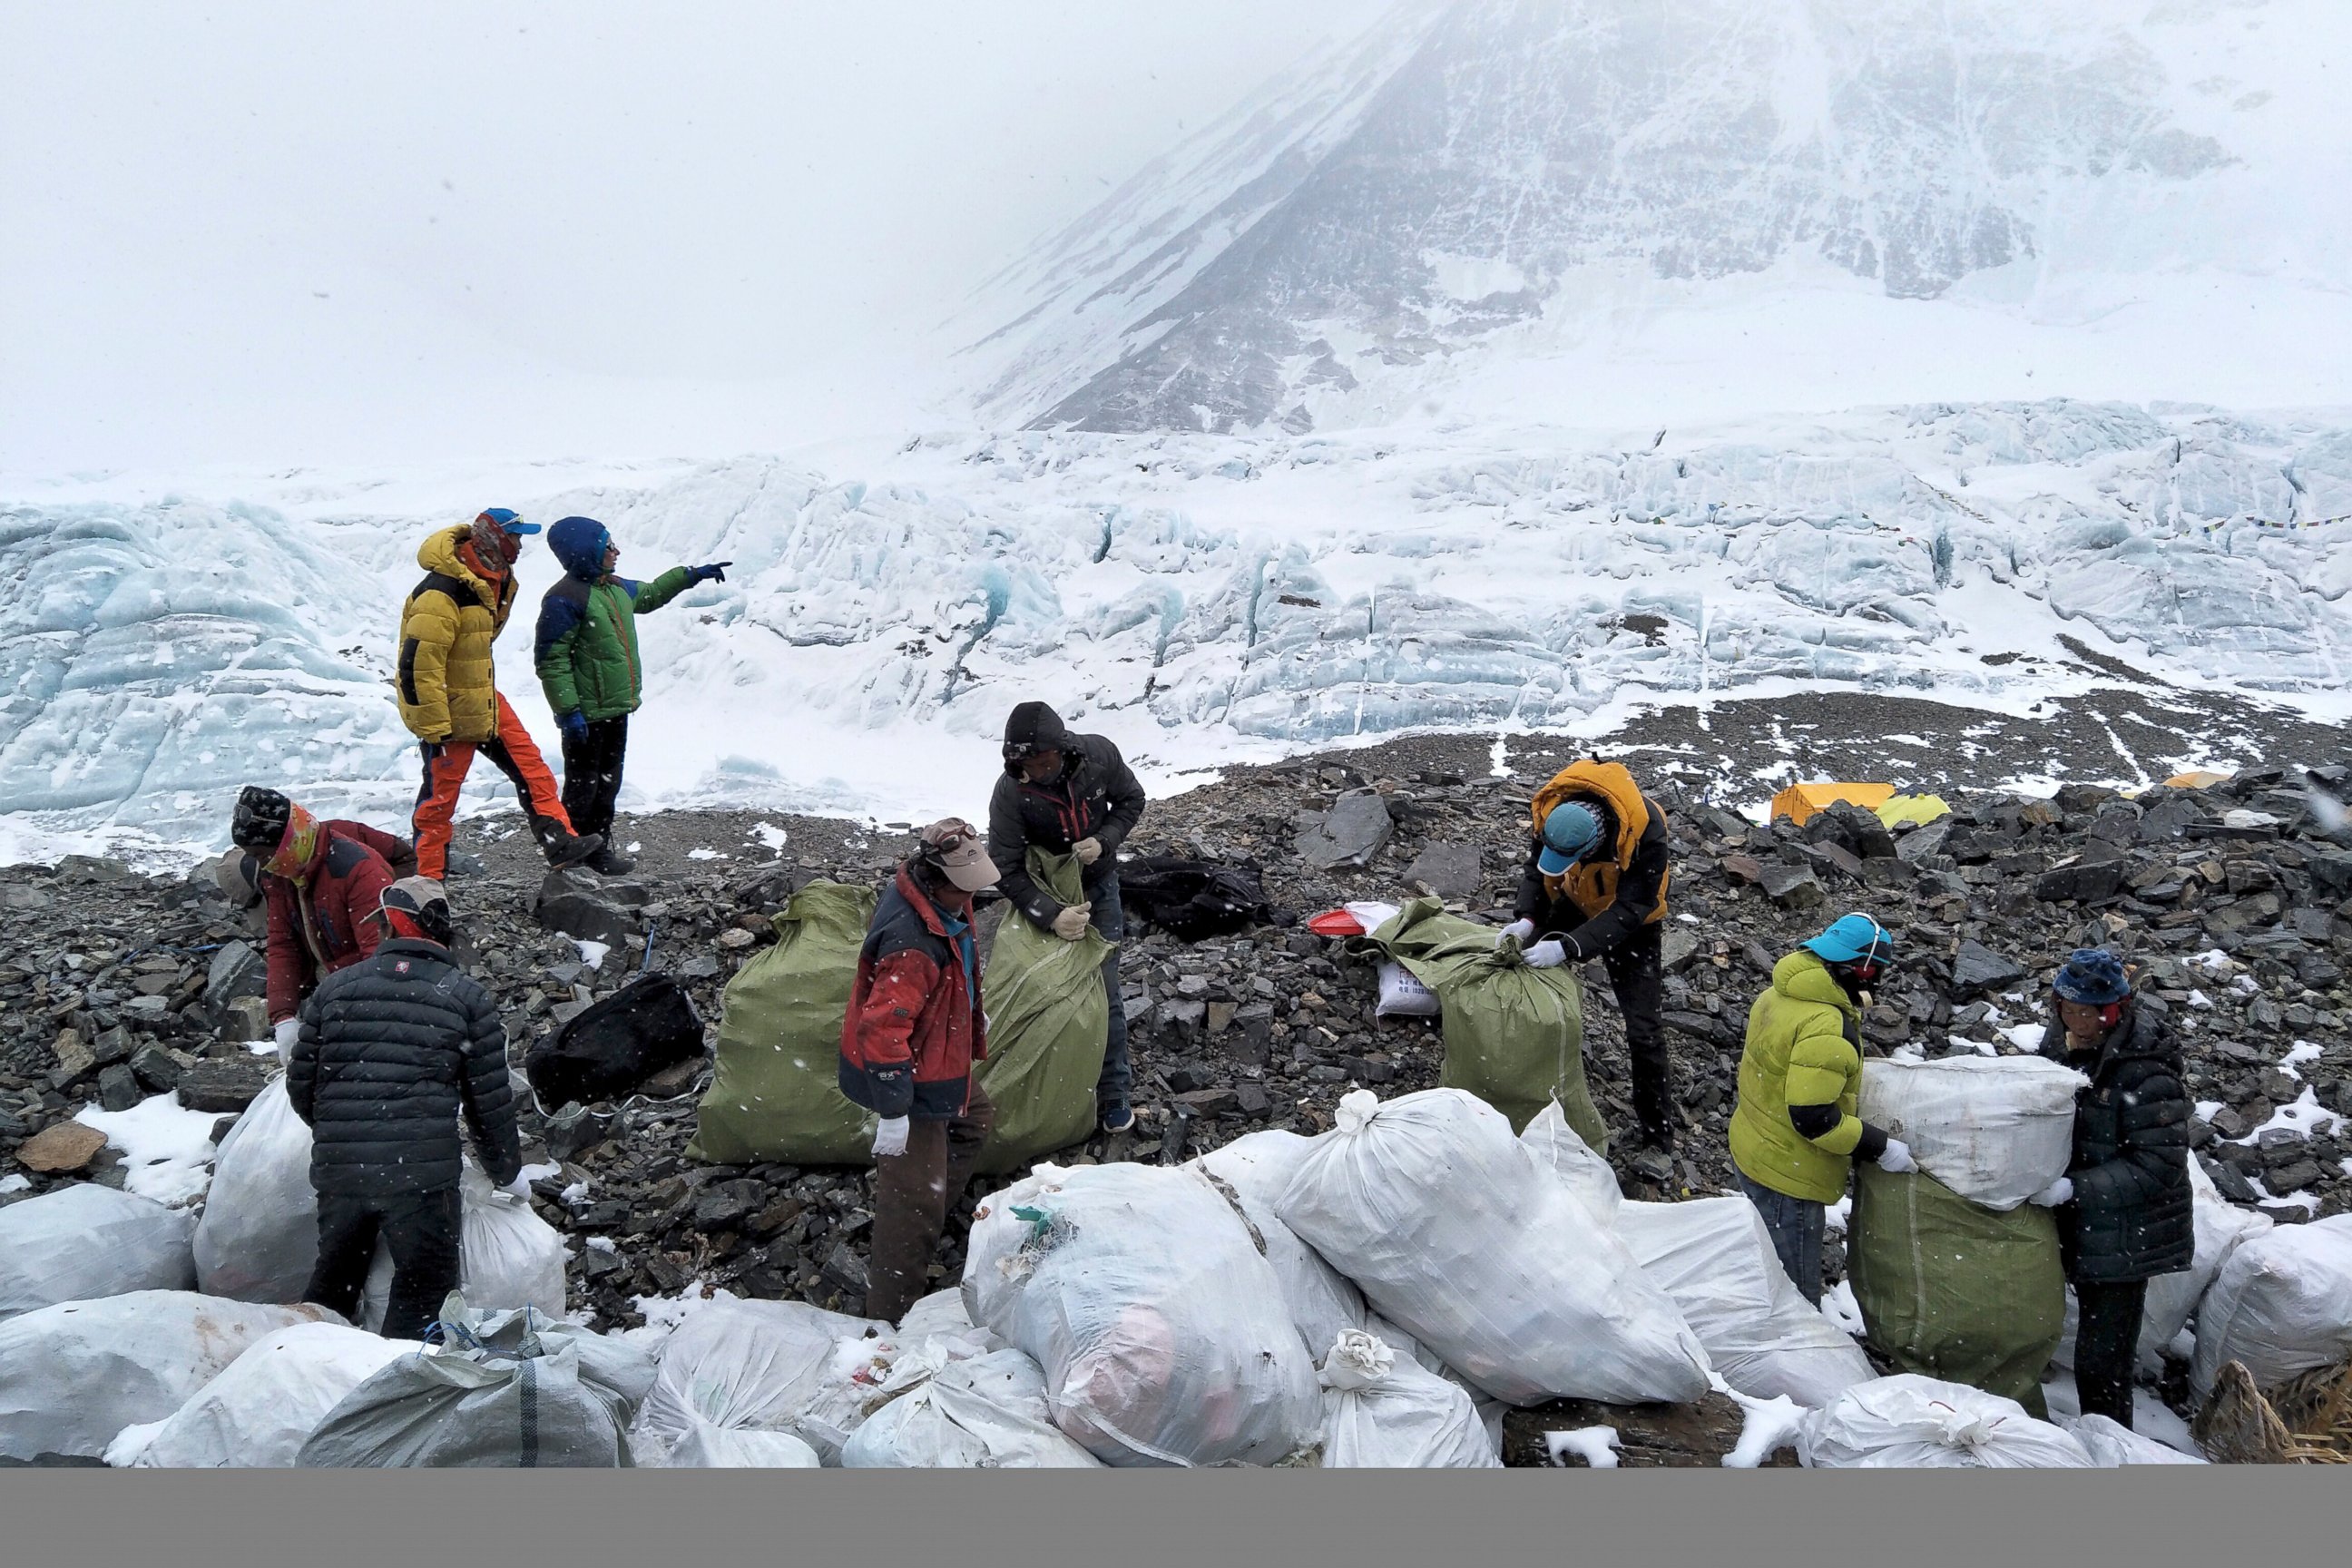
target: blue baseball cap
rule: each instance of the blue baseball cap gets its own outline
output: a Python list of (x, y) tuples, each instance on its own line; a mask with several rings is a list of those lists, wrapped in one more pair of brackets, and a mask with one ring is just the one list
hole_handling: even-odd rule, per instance
[(1828, 963), (1852, 963), (1865, 960), (1882, 964), (1892, 963), (1895, 947), (1892, 937), (1873, 917), (1853, 912), (1840, 918), (1822, 932), (1801, 944)]
[(1543, 846), (1538, 857), (1538, 869), (1545, 875), (1561, 875), (1588, 855), (1599, 837), (1599, 823), (1593, 813), (1584, 805), (1570, 803), (1556, 806), (1546, 817), (1542, 831)]
[(536, 534), (541, 531), (541, 525), (523, 521), (513, 510), (503, 508), (489, 508), (478, 514), (477, 522), (486, 521), (494, 525), (506, 533), (517, 535)]

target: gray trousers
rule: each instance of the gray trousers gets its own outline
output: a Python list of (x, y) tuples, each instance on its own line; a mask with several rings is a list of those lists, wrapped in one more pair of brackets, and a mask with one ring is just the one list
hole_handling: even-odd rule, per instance
[(1739, 1187), (1762, 1217), (1783, 1270), (1812, 1304), (1819, 1306), (1823, 1291), (1822, 1258), (1826, 1209), (1824, 1205), (1791, 1196), (1758, 1184), (1742, 1173), (1736, 1173)]

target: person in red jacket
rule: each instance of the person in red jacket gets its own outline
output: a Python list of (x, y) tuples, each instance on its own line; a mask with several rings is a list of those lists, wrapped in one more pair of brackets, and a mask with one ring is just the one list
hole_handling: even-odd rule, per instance
[(238, 796), (232, 825), (232, 841), (257, 861), (255, 882), (268, 909), (266, 1005), (282, 1059), (292, 1051), (299, 1008), (321, 977), (372, 955), (383, 936), (380, 909), (383, 890), (415, 863), (409, 843), (352, 820), (322, 821), (274, 789), (247, 785)]
[(986, 1055), (972, 924), (972, 894), (995, 884), (999, 875), (976, 828), (959, 819), (946, 819), (922, 830), (917, 853), (900, 867), (880, 899), (862, 948), (842, 1037), (839, 1084), (845, 1098), (878, 1116), (873, 1228), (865, 1315), (896, 1323), (927, 1289), (927, 1273), (950, 1207), (958, 1202), (993, 1121), (993, 1108), (971, 1076), (972, 1064)]

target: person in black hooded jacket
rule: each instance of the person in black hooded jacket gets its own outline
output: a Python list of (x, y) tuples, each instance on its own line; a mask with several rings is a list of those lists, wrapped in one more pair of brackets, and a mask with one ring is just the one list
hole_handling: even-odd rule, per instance
[(286, 1080), (290, 1106), (313, 1132), (310, 1180), (318, 1194), (319, 1259), (303, 1298), (354, 1320), (379, 1236), (391, 1252), (394, 1269), (382, 1334), (388, 1339), (416, 1340), (432, 1324), (460, 1278), (460, 1114), (470, 1126), (491, 1181), (506, 1186), (520, 1173), (520, 1143), (502, 1027), (493, 999), (453, 963), (448, 948), (454, 933), (441, 885), (414, 877), (385, 889), (381, 907), (388, 936), (369, 958), (327, 976), (304, 1004)]
[[(1045, 702), (1019, 703), (1009, 715), (1003, 747), (1004, 772), (996, 782), (990, 803), (987, 851), (1000, 871), (999, 890), (1027, 920), (1066, 940), (1078, 941), (1090, 926), (1115, 945), (1123, 939), (1125, 929), (1115, 852), (1138, 826), (1147, 802), (1143, 791), (1115, 744), (1102, 736), (1072, 733)], [(1097, 1086), (1098, 1115), (1104, 1131), (1124, 1131), (1132, 1126), (1131, 1070), (1115, 950), (1102, 966), (1110, 1008), (1104, 1064)], [(1054, 853), (1075, 854), (1081, 864), (1086, 903), (1066, 906), (1027, 875), (1025, 853), (1032, 845)]]
[(2041, 1054), (2084, 1073), (2090, 1081), (2079, 1092), (2070, 1171), (2033, 1201), (2054, 1209), (2068, 1277), (2074, 1286), (2080, 1309), (2074, 1370), (2083, 1410), (2131, 1426), (2134, 1371), (2148, 1279), (2189, 1268), (2194, 1253), (2193, 1197), (2188, 1169), (2189, 1107), (2179, 1052), (2161, 1019), (2136, 999), (2120, 960), (2102, 949), (2080, 949), (2072, 953), (2053, 982), (2055, 1020), (2045, 1033)]

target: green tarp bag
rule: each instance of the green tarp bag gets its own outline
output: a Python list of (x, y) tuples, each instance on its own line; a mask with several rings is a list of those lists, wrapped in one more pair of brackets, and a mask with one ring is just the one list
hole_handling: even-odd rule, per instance
[(1515, 939), (1497, 940), (1497, 929), (1446, 914), (1436, 898), (1412, 900), (1366, 939), (1371, 947), (1400, 963), (1441, 1000), (1444, 1056), (1439, 1086), (1466, 1089), (1507, 1117), (1516, 1134), (1549, 1103), (1557, 1099), (1571, 1129), (1595, 1152), (1606, 1152), (1607, 1131), (1591, 1098), (1584, 1073), (1580, 983), (1570, 965), (1541, 970), (1526, 965)]
[[(994, 936), (982, 981), (989, 1057), (977, 1065), (975, 1078), (995, 1108), (995, 1124), (976, 1167), (985, 1174), (1024, 1171), (1039, 1157), (1084, 1141), (1097, 1125), (1096, 1089), (1106, 1053), (1109, 1005), (1101, 970), (1116, 945), (1090, 929), (1078, 942), (1064, 942), (1008, 906)], [(1084, 901), (1080, 864), (1073, 856), (1051, 854), (1034, 847), (1027, 852), (1026, 870), (1036, 884), (1065, 906)]]
[(2018, 1402), (2037, 1418), (2048, 1418), (2040, 1380), (2062, 1337), (2065, 1307), (2064, 1280), (2056, 1222), (2050, 1211), (2029, 1204), (2000, 1213), (1970, 1202), (1926, 1173), (1890, 1173), (1866, 1163), (1859, 1165), (1848, 1246), (1848, 1271), (1872, 1347), (1892, 1360), (1895, 1370), (1967, 1384)]
[(773, 921), (779, 942), (744, 966), (725, 988), (713, 1079), (698, 1108), (697, 1133), (686, 1151), (688, 1158), (729, 1164), (771, 1161), (802, 1164), (869, 1163), (876, 1118), (846, 1100), (838, 1088), (841, 1037), (859, 955), (878, 897), (876, 889), (817, 880), (798, 890)]

